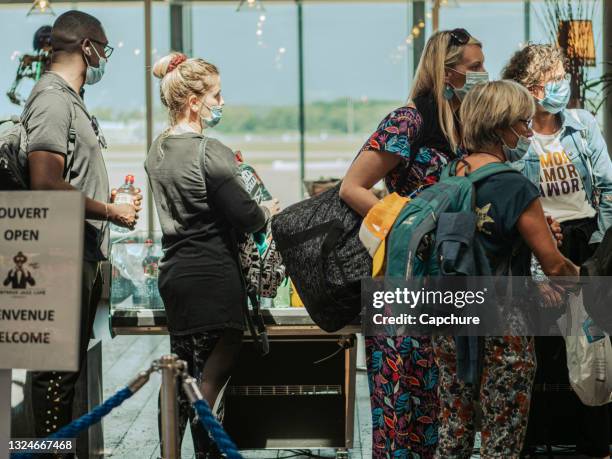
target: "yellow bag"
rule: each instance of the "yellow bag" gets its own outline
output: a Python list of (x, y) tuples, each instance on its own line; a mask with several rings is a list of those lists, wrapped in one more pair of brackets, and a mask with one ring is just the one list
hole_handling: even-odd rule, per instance
[(293, 284), (293, 282), (291, 282), (290, 287), (290, 306), (293, 307), (304, 307), (304, 305), (295, 288)]
[(359, 237), (361, 241), (373, 258), (373, 265), (372, 276), (376, 277), (380, 275), (384, 272), (385, 258), (385, 240), (392, 228), (399, 214), (406, 204), (411, 199), (398, 195), (396, 192), (388, 195), (380, 201), (369, 211), (360, 228)]

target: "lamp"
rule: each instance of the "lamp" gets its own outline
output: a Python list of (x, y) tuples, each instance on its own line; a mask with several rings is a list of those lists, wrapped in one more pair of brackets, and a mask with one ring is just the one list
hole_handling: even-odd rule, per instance
[(43, 14), (55, 15), (55, 14), (51, 6), (50, 0), (34, 0), (34, 1), (29, 11), (26, 16), (29, 16), (33, 14)]
[(238, 12), (243, 11), (248, 11), (252, 10), (257, 11), (265, 11), (265, 9), (262, 1), (260, 0), (240, 0), (240, 2), (238, 6), (236, 11)]
[(557, 39), (558, 45), (566, 51), (567, 57), (570, 61), (574, 61), (583, 66), (587, 66), (592, 67), (596, 65), (596, 53), (594, 40), (593, 25), (591, 20), (560, 20), (558, 28)]

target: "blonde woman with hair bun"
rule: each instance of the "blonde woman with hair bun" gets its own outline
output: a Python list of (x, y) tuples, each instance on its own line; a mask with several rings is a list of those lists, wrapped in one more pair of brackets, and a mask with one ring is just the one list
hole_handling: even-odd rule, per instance
[[(442, 168), (455, 158), (462, 155), (458, 112), (462, 99), (477, 82), (488, 81), (481, 43), (463, 28), (438, 32), (429, 37), (413, 80), (409, 103), (388, 114), (364, 145), (344, 178), (340, 192), (341, 198), (358, 213), (364, 216), (379, 200), (370, 188), (383, 179), (389, 191), (405, 196), (415, 195), (423, 188), (438, 181)], [(438, 396), (438, 371), (429, 337), (395, 337), (375, 336), (366, 338), (366, 352), (373, 423), (372, 454), (373, 459), (383, 459), (404, 453), (406, 457), (433, 459), (437, 441), (439, 403)]]
[[(224, 102), (221, 92), (221, 79), (217, 67), (199, 58), (190, 58), (180, 53), (173, 53), (157, 61), (152, 72), (160, 80), (160, 97), (169, 114), (169, 126), (153, 143), (144, 164), (152, 190), (163, 235), (162, 243), (164, 254), (160, 265), (159, 288), (167, 314), (171, 352), (187, 362), (188, 372), (197, 379), (202, 393), (217, 416), (223, 389), (230, 377), (241, 347), (245, 321), (243, 313), (247, 300), (246, 289), (239, 262), (238, 241), (243, 235), (264, 229), (269, 218), (279, 210), (277, 201), (271, 201), (259, 206), (246, 191), (237, 174), (237, 167), (232, 150), (219, 141), (205, 134), (205, 130), (221, 122)], [(221, 458), (220, 453), (198, 421), (186, 397), (179, 391), (179, 431), (181, 440), (189, 420), (197, 458)]]

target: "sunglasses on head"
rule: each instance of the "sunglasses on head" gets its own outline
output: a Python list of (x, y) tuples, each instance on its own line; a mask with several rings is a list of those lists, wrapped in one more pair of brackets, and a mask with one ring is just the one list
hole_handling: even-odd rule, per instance
[(471, 36), (468, 31), (462, 28), (457, 28), (450, 31), (450, 39), (449, 46), (462, 46), (467, 44), (470, 40)]

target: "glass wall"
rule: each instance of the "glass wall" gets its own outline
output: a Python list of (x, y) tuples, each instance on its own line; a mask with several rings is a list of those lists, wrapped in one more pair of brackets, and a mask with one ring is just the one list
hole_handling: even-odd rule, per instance
[[(114, 3), (113, 7), (89, 8), (83, 4), (83, 10), (99, 18), (105, 26), (110, 43), (116, 48), (107, 67), (107, 74), (101, 82), (91, 88), (92, 95), (91, 100), (86, 101), (91, 110), (100, 120), (109, 144), (105, 156), (111, 188), (120, 186), (127, 174), (134, 174), (136, 185), (146, 191), (147, 182), (144, 170), (144, 162), (146, 150), (145, 107), (145, 78), (144, 15), (142, 4), (131, 4), (124, 6), (120, 3)], [(169, 30), (168, 5), (153, 5), (153, 60), (167, 53), (169, 48)], [(146, 229), (148, 218), (147, 206), (143, 205), (138, 225), (139, 229)], [(157, 106), (160, 97), (153, 97)], [(154, 95), (157, 96), (158, 90), (154, 90)]]
[[(590, 1), (585, 3), (584, 9), (590, 13), (593, 5), (595, 8), (595, 13), (593, 19), (593, 32), (596, 55), (596, 63), (592, 67), (588, 67), (587, 79), (592, 80), (598, 78), (604, 72), (603, 59), (603, 39), (602, 34), (603, 30), (601, 17), (602, 7), (602, 2), (608, 0), (597, 0), (594, 2)], [(549, 22), (547, 19), (547, 5), (543, 2), (532, 3), (532, 40), (535, 42), (549, 42), (551, 39), (548, 31), (549, 27)], [(602, 100), (601, 86), (591, 91), (587, 91), (586, 95), (587, 101), (585, 109), (594, 110)], [(603, 109), (598, 112), (600, 123), (603, 123)], [(578, 9), (577, 4), (573, 8)]]
[(383, 117), (391, 110), (404, 104), (407, 100), (412, 66), (410, 55), (412, 51), (405, 42), (411, 24), (410, 17), (412, 6), (409, 2), (381, 2), (372, 1), (351, 3), (349, 7), (345, 2), (305, 2), (303, 15), (304, 33), (305, 101), (306, 123), (306, 179), (316, 179), (322, 177), (342, 177), (360, 148)]
[(284, 207), (298, 200), (299, 196), (298, 180), (299, 172), (297, 27), (296, 5), (292, 2), (264, 2), (265, 10), (249, 9), (247, 5), (237, 12), (238, 2), (207, 2), (193, 4), (193, 45), (194, 55), (207, 59), (219, 67), (222, 79), (222, 92), (226, 104), (222, 121), (210, 134), (219, 138), (231, 148), (242, 152), (244, 160), (255, 168), (272, 194), (280, 199)]
[(461, 27), (466, 29), (483, 43), (483, 48), (485, 56), (485, 66), (492, 79), (499, 78), (501, 70), (511, 55), (525, 43), (524, 10), (524, 5), (522, 1), (490, 2), (465, 2), (449, 2), (444, 6), (440, 8), (440, 29), (450, 29)]
[[(342, 177), (358, 150), (386, 113), (406, 101), (412, 77), (413, 51), (411, 40), (406, 40), (415, 24), (424, 19), (425, 27), (421, 31), (427, 39), (432, 29), (432, 0), (426, 2), (424, 18), (412, 18), (412, 1), (303, 1), (304, 77), (306, 128), (306, 178)], [(192, 47), (194, 55), (205, 58), (220, 67), (226, 108), (223, 121), (212, 133), (235, 150), (241, 150), (246, 161), (255, 167), (272, 193), (286, 206), (300, 199), (298, 31), (296, 2), (263, 0), (264, 10), (245, 6), (238, 11), (239, 0), (186, 3), (192, 8)], [(52, 3), (57, 14), (75, 6), (100, 18), (115, 49), (102, 82), (87, 89), (86, 104), (101, 122), (109, 144), (105, 155), (112, 186), (118, 186), (127, 173), (135, 173), (137, 183), (144, 188), (146, 184), (143, 168), (145, 153), (144, 22), (142, 2)], [(508, 59), (528, 39), (537, 42), (550, 41), (543, 27), (546, 4), (540, 1), (530, 2), (530, 36), (526, 37), (524, 1), (496, 1), (442, 0), (439, 15), (439, 28), (464, 27), (483, 42), (487, 66), (492, 78), (497, 78)], [(3, 70), (0, 74), (0, 116), (21, 112), (19, 107), (11, 104), (4, 95), (12, 82), (20, 55), (30, 51), (33, 34), (40, 25), (53, 23), (52, 16), (26, 16), (30, 4), (0, 6), (3, 38), (0, 42), (0, 60)], [(155, 2), (153, 9), (153, 59), (157, 59), (169, 51), (169, 7), (167, 2)], [(154, 136), (166, 127), (167, 116), (159, 101), (159, 82), (154, 80)], [(597, 15), (594, 22), (598, 62), (602, 60), (601, 24)], [(25, 81), (20, 92), (27, 96), (32, 84)], [(146, 229), (146, 205), (139, 225)], [(594, 78), (602, 72), (600, 65), (590, 72)]]
[[(87, 86), (84, 98), (90, 113), (98, 118), (109, 146), (104, 153), (111, 187), (117, 187), (122, 183), (126, 174), (135, 174), (136, 184), (144, 189), (146, 185), (143, 163), (146, 151), (144, 68), (144, 17), (142, 3), (107, 2), (103, 7), (100, 3), (54, 4), (53, 8), (57, 16), (69, 9), (78, 9), (98, 17), (104, 26), (111, 46), (115, 48), (107, 66), (103, 81), (93, 86)], [(33, 15), (26, 17), (31, 5), (0, 6), (0, 24), (3, 31), (0, 43), (0, 59), (2, 71), (0, 75), (0, 117), (21, 113), (22, 107), (12, 104), (5, 95), (14, 79), (20, 56), (32, 52), (33, 35), (40, 26), (53, 23), (56, 17), (49, 15)], [(167, 52), (169, 45), (169, 31), (168, 8), (166, 4), (154, 5), (153, 17), (154, 39), (154, 55)], [(33, 80), (24, 80), (18, 91), (23, 97), (27, 97), (33, 85)], [(140, 229), (146, 227), (148, 218), (145, 205), (138, 225)]]

